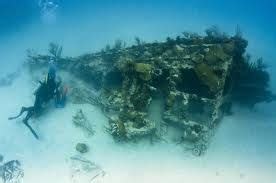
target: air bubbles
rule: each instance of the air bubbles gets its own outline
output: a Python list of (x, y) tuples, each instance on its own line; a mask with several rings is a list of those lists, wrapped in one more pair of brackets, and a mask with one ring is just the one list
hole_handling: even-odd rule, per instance
[(57, 0), (39, 0), (38, 3), (38, 5), (40, 9), (41, 18), (43, 22), (43, 23), (52, 24), (56, 22), (57, 20), (57, 11), (59, 7)]

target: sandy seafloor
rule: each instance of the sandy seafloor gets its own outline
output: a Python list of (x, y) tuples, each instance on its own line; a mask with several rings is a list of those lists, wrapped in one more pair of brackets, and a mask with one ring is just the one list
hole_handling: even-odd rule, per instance
[[(0, 152), (4, 157), (4, 161), (19, 159), (23, 166), (25, 183), (68, 183), (72, 182), (70, 167), (70, 157), (79, 154), (74, 150), (77, 142), (86, 142), (90, 148), (89, 153), (84, 155), (87, 159), (98, 164), (107, 174), (97, 182), (112, 183), (126, 183), (130, 182), (145, 183), (157, 182), (161, 183), (206, 182), (218, 183), (222, 182), (237, 183), (273, 183), (276, 179), (276, 140), (275, 103), (258, 105), (252, 112), (244, 109), (235, 108), (233, 116), (225, 117), (222, 121), (214, 137), (206, 154), (201, 157), (195, 157), (171, 140), (167, 143), (161, 142), (152, 144), (148, 142), (121, 144), (115, 143), (111, 136), (106, 133), (104, 127), (107, 123), (107, 120), (98, 108), (90, 105), (75, 105), (70, 103), (63, 109), (55, 109), (54, 107), (41, 117), (30, 122), (41, 138), (38, 142), (19, 119), (14, 121), (7, 121), (8, 117), (17, 113), (22, 105), (31, 105), (34, 99), (32, 93), (35, 87), (27, 73), (23, 70), (20, 75), (11, 86), (0, 87)], [(79, 17), (72, 16), (68, 21), (56, 22), (49, 24), (32, 23), (24, 29), (7, 36), (1, 37), (0, 47), (1, 51), (1, 76), (20, 68), (20, 64), (25, 58), (25, 49), (34, 48), (39, 51), (45, 52), (50, 41), (56, 41), (64, 46), (64, 55), (75, 55), (99, 49), (118, 38), (129, 41), (135, 36), (140, 36), (148, 41), (163, 39), (172, 33), (177, 34), (183, 30), (181, 26), (174, 26), (170, 24), (164, 25), (172, 20), (183, 22), (186, 26), (184, 30), (202, 31), (204, 26), (215, 24), (222, 25), (222, 28), (234, 30), (234, 24), (223, 24), (225, 20), (212, 19), (214, 15), (205, 18), (202, 22), (194, 20), (201, 17), (198, 11), (189, 11), (190, 16), (185, 20), (175, 19), (177, 15), (165, 14), (170, 17), (158, 23), (154, 21), (159, 17), (151, 17), (147, 15), (134, 19), (122, 19), (118, 16), (109, 16), (110, 11), (106, 17), (102, 13), (97, 14), (102, 22), (84, 13), (85, 21), (80, 22)], [(249, 51), (257, 56), (262, 56), (273, 66), (272, 60), (276, 58), (272, 49), (275, 45), (275, 38), (264, 37), (263, 32), (253, 28), (245, 28), (245, 37), (249, 39)], [(75, 127), (72, 122), (72, 116), (78, 109), (82, 109), (88, 116), (95, 126), (96, 132), (94, 136), (88, 136), (80, 129)], [(275, 74), (270, 67), (272, 87), (275, 91)], [(142, 23), (147, 18), (147, 24)], [(127, 12), (119, 12), (123, 15)]]
[[(31, 120), (31, 124), (40, 136), (41, 140), (37, 141), (19, 119), (14, 121), (7, 121), (8, 116), (17, 113), (22, 104), (31, 104), (33, 99), (32, 92), (35, 85), (30, 85), (31, 81), (30, 77), (23, 73), (13, 84), (0, 90), (1, 112), (0, 127), (1, 131), (0, 136), (1, 141), (0, 146), (1, 154), (4, 155), (5, 161), (16, 159), (21, 161), (25, 173), (24, 182), (30, 183), (67, 182), (72, 182), (70, 157), (78, 154), (75, 150), (76, 143), (81, 142), (87, 143), (91, 151), (83, 157), (97, 164), (106, 172), (106, 176), (96, 181), (109, 183), (118, 182), (180, 182), (244, 182), (253, 183), (265, 182), (272, 183), (276, 178), (275, 172), (276, 168), (275, 132), (276, 128), (272, 113), (263, 110), (260, 106), (253, 112), (237, 110), (234, 116), (224, 118), (214, 137), (206, 154), (201, 157), (195, 157), (171, 140), (167, 142), (158, 142), (151, 144), (148, 140), (139, 143), (121, 144), (116, 143), (105, 131), (107, 120), (97, 107), (90, 105), (78, 105), (69, 103), (64, 109), (52, 109), (37, 119)], [(72, 116), (78, 109), (82, 109), (94, 125), (96, 132), (94, 136), (90, 136), (82, 130), (74, 126), (72, 122)]]

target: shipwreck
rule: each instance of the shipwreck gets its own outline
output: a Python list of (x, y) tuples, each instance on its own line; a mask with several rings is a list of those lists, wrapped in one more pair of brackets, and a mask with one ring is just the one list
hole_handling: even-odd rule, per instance
[(202, 36), (194, 33), (185, 33), (175, 38), (169, 38), (165, 41), (161, 42), (146, 43), (137, 38), (135, 44), (131, 46), (125, 46), (122, 41), (116, 41), (115, 46), (109, 46), (96, 53), (87, 54), (72, 58), (61, 56), (62, 48), (54, 43), (50, 45), (49, 54), (43, 55), (32, 52), (28, 52), (28, 66), (30, 70), (40, 69), (47, 66), (50, 60), (54, 60), (59, 68), (73, 75), (98, 91), (101, 95), (95, 96), (88, 88), (74, 88), (71, 92), (72, 97), (77, 95), (79, 101), (99, 106), (108, 117), (109, 121), (108, 132), (118, 141), (128, 141), (141, 138), (151, 138), (159, 136), (160, 121), (154, 121), (149, 118), (149, 110), (152, 100), (158, 99), (162, 100), (162, 111), (160, 115), (164, 124), (176, 126), (180, 130), (179, 141), (185, 144), (191, 144), (194, 155), (201, 155), (205, 151), (216, 128), (224, 115), (231, 113), (231, 107), (234, 102), (250, 108), (254, 107), (256, 103), (275, 100), (275, 96), (269, 90), (269, 75), (264, 64), (261, 59), (255, 62), (250, 61), (249, 57), (245, 55), (248, 42), (243, 38), (239, 29), (234, 36), (228, 36), (213, 27), (205, 31), (206, 35)]

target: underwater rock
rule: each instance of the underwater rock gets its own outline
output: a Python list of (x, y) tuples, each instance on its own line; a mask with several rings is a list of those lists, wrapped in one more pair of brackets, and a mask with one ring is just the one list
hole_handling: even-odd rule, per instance
[(4, 158), (4, 156), (0, 154), (0, 163), (3, 162)]
[(3, 181), (5, 183), (21, 183), (23, 182), (24, 172), (22, 168), (21, 167), (21, 163), (17, 160), (14, 160), (10, 161), (1, 166), (0, 167), (0, 177)]
[(74, 124), (78, 127), (82, 128), (84, 131), (88, 133), (88, 135), (94, 135), (95, 132), (93, 126), (87, 118), (81, 109), (77, 111), (75, 115), (74, 115), (72, 120)]
[(76, 148), (77, 151), (81, 153), (87, 153), (89, 151), (89, 147), (84, 143), (77, 143)]
[(99, 182), (103, 182), (106, 173), (100, 166), (93, 162), (81, 156), (78, 155), (70, 157), (70, 161), (71, 165), (70, 167), (71, 181), (73, 183), (86, 183)]

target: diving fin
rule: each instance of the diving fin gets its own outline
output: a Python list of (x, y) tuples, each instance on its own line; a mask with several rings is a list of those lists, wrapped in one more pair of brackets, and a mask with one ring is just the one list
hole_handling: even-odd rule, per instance
[(22, 107), (20, 113), (16, 116), (7, 118), (9, 119), (7, 120), (11, 120), (16, 119), (22, 115), (26, 110), (27, 112), (27, 108), (26, 107)]
[(23, 122), (28, 128), (37, 140), (39, 140), (39, 138), (37, 134), (34, 130), (28, 123), (29, 122), (24, 121)]

